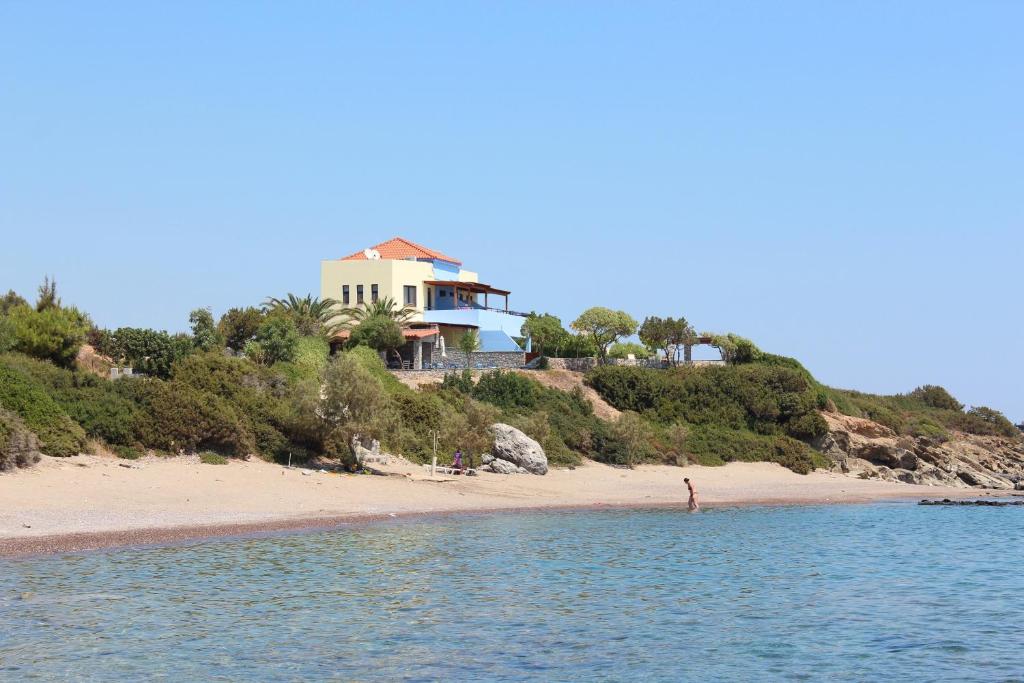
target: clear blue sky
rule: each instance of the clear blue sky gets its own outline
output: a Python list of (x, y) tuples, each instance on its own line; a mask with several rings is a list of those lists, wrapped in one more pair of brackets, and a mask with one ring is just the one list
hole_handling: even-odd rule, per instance
[(568, 322), (591, 304), (623, 308), (634, 314), (684, 315), (700, 329), (743, 333), (768, 350), (800, 358), (825, 383), (877, 392), (907, 391), (922, 383), (941, 383), (968, 404), (990, 404), (1017, 420), (1024, 418), (1024, 335), (1021, 264), (1024, 247), (1024, 2), (772, 3), (112, 3), (0, 3), (0, 286), (31, 295), (44, 274), (56, 275), (64, 300), (87, 309), (99, 324), (185, 329), (190, 308), (256, 304), (268, 295), (318, 290), (319, 263), (399, 234), (462, 258), (484, 281), (513, 290), (512, 307), (554, 312)]

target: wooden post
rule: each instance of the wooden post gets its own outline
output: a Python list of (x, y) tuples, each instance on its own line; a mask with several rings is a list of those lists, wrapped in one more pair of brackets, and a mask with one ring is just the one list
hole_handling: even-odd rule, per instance
[(436, 476), (437, 456), (437, 434), (436, 430), (431, 432), (433, 439), (433, 455), (431, 469), (431, 477)]

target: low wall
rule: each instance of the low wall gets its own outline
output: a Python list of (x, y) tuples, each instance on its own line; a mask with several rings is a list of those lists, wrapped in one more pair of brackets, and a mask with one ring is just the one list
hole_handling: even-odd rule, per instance
[[(473, 368), (480, 366), (485, 369), (492, 368), (498, 368), (509, 369), (522, 367), (525, 363), (525, 352), (507, 351), (509, 352), (473, 352), (469, 365)], [(447, 349), (447, 363), (456, 365), (456, 369), (462, 369), (466, 367), (466, 354), (459, 349)], [(435, 354), (433, 361), (440, 362), (439, 355)]]
[(548, 357), (548, 367), (551, 369), (568, 370), (578, 372), (587, 372), (597, 366), (597, 358), (593, 357), (571, 358), (556, 358)]

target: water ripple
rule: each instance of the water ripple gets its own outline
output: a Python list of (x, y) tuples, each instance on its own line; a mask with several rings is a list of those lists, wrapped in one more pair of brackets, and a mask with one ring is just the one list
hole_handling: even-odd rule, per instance
[(547, 512), (399, 522), (336, 531), (0, 562), (0, 680), (488, 680), (864, 680), (1020, 680), (1024, 674), (1019, 657), (1024, 641), (1017, 626), (1024, 593), (1021, 569), (1024, 509), (934, 509), (902, 505), (727, 509), (696, 515), (673, 511)]

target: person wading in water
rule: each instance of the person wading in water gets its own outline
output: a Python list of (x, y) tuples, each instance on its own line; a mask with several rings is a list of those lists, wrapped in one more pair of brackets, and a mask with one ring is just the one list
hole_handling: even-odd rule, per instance
[(691, 512), (698, 511), (700, 508), (697, 498), (697, 493), (693, 484), (688, 477), (683, 479), (688, 489), (689, 495), (688, 507)]

